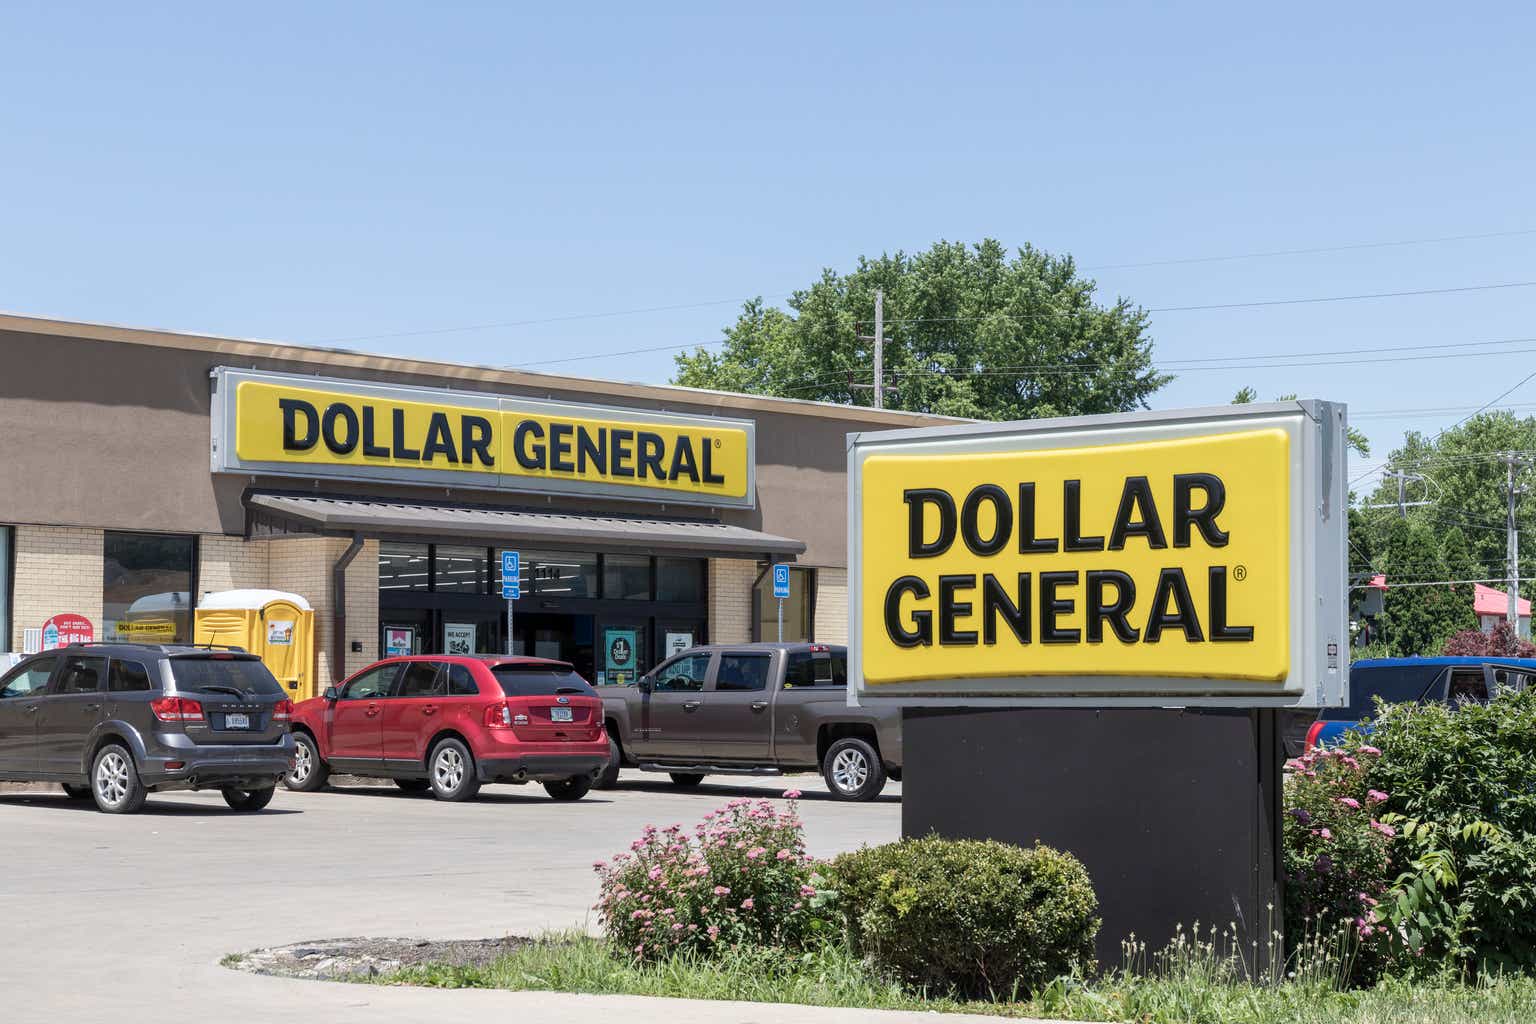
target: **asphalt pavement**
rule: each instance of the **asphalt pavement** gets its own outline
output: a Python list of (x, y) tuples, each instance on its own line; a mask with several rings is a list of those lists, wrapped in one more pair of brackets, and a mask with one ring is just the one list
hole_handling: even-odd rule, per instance
[(451, 805), (377, 786), (298, 794), (281, 790), (267, 811), (250, 816), (229, 812), (217, 794), (153, 795), (141, 815), (110, 817), (47, 787), (0, 794), (0, 1020), (18, 1023), (157, 1021), (481, 1022), (490, 1014), (530, 1014), (542, 1024), (620, 1014), (637, 1023), (896, 1020), (908, 1015), (769, 1006), (531, 993), (419, 990), (267, 978), (229, 970), (218, 965), (227, 953), (321, 938), (377, 936), (441, 939), (534, 934), (545, 929), (594, 928), (595, 862), (621, 850), (647, 824), (691, 823), (736, 795), (779, 797), (787, 787), (803, 788), (801, 811), (811, 852), (821, 857), (899, 837), (900, 786), (893, 783), (876, 803), (851, 805), (830, 800), (818, 778), (754, 779), (681, 792), (663, 778), (627, 772), (619, 788), (572, 803), (553, 802), (539, 787), (488, 786), (476, 801)]

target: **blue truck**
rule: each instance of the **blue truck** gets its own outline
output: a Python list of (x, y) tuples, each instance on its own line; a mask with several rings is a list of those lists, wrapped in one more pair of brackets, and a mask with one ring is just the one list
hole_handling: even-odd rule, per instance
[(1348, 706), (1324, 709), (1313, 719), (1293, 718), (1287, 728), (1287, 752), (1293, 756), (1316, 747), (1336, 743), (1351, 729), (1368, 732), (1377, 696), (1385, 703), (1483, 701), (1503, 689), (1519, 690), (1536, 683), (1536, 659), (1488, 657), (1444, 656), (1361, 660), (1352, 664), (1350, 671), (1350, 701)]

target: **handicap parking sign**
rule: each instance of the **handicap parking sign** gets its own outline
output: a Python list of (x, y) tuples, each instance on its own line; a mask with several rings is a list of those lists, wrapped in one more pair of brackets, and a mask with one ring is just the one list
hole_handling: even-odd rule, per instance
[(787, 599), (790, 595), (790, 566), (786, 564), (776, 564), (773, 568), (773, 589), (774, 597), (778, 599)]

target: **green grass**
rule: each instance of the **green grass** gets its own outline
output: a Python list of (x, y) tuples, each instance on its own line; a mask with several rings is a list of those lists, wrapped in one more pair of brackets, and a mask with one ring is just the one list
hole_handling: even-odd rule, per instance
[(968, 1002), (913, 992), (884, 979), (836, 946), (797, 956), (774, 950), (738, 950), (711, 962), (679, 960), (643, 966), (613, 957), (604, 943), (580, 934), (551, 935), (489, 965), (477, 967), (432, 966), (409, 968), (377, 978), (374, 983), (634, 995), (996, 1015), (1157, 1024), (1529, 1024), (1536, 1019), (1536, 979), (1514, 978), (1475, 986), (1390, 983), (1369, 990), (1337, 992), (1325, 984), (1290, 983), (1271, 987), (1215, 981), (1201, 973), (1178, 977), (1112, 976), (1088, 985), (1056, 984), (1033, 1000), (997, 1003)]

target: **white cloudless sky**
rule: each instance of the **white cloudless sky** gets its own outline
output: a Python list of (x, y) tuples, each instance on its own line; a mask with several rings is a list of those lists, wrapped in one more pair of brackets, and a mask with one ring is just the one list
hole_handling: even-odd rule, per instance
[[(779, 297), (860, 256), (986, 237), (1074, 254), (1109, 299), (1124, 295), (1149, 309), (1536, 282), (1535, 10), (1527, 5), (1336, 4), (700, 4), (330, 3), (69, 5), (12, 0), (0, 10), (0, 308), (20, 312), (660, 382), (673, 372), (667, 352), (604, 357), (605, 352), (715, 340), (747, 296)], [(1381, 299), (1153, 313), (1158, 360), (1391, 348), (1373, 363), (1181, 371), (1154, 407), (1225, 403), (1240, 386), (1346, 401), (1382, 458), (1407, 428), (1438, 431), (1536, 369), (1536, 286)], [(1495, 233), (1497, 237), (1266, 258), (1124, 267), (1120, 264)], [(1446, 359), (1407, 347), (1532, 338)], [(463, 330), (445, 329), (674, 306), (654, 312)], [(1501, 403), (1536, 409), (1536, 380)]]

